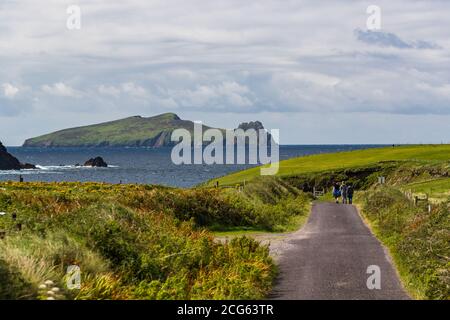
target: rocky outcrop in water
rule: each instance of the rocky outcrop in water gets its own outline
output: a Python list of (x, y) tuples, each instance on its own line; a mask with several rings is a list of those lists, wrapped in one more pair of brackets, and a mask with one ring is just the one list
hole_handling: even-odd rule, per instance
[(250, 122), (244, 122), (240, 124), (239, 123), (238, 129), (243, 129), (244, 131), (250, 129), (259, 130), (263, 130), (264, 128), (263, 124), (259, 121), (252, 121)]
[(5, 146), (0, 142), (0, 170), (10, 170), (31, 169), (37, 169), (34, 165), (26, 163), (27, 164), (22, 164), (18, 159), (9, 153), (8, 152)]
[(95, 157), (97, 158), (92, 158), (85, 162), (84, 165), (84, 166), (97, 167), (106, 167), (108, 166), (106, 162), (104, 161), (102, 157)]
[(237, 129), (234, 130), (236, 130), (241, 129), (245, 131), (252, 129), (256, 131), (258, 135), (257, 139), (259, 144), (259, 132), (262, 131), (266, 133), (267, 144), (269, 145), (271, 141), (272, 139), (273, 141), (272, 135), (264, 128), (263, 124), (259, 121), (249, 121), (251, 122), (246, 122), (240, 123)]
[(26, 164), (21, 164), (21, 169), (36, 169), (38, 168), (34, 165), (29, 163), (24, 163)]

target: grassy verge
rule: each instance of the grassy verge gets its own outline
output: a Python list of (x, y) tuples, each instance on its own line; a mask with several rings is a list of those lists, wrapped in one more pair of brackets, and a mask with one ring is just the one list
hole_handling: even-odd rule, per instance
[(287, 232), (296, 230), (300, 228), (306, 220), (309, 215), (310, 211), (312, 197), (294, 186), (288, 182), (276, 177), (260, 177), (255, 179), (245, 187), (242, 195), (253, 205), (256, 211), (260, 212), (267, 217), (269, 227), (264, 229), (273, 232)]
[(361, 205), (364, 217), (369, 221), (375, 234), (389, 249), (400, 274), (403, 283), (412, 296), (419, 299), (450, 299), (450, 230), (449, 207), (447, 202), (433, 208), (432, 212), (428, 212), (425, 207), (416, 207), (397, 189), (385, 187), (379, 187), (363, 193), (358, 196), (358, 201)]
[[(322, 154), (307, 156), (285, 160), (280, 162), (280, 168), (277, 176), (283, 177), (296, 176), (314, 173), (327, 172), (349, 168), (355, 169), (361, 167), (366, 167), (383, 162), (392, 161), (415, 161), (419, 163), (430, 163), (444, 161), (448, 160), (450, 156), (450, 145), (412, 145), (408, 146), (387, 147), (336, 153), (328, 154)], [(211, 186), (217, 181), (221, 184), (233, 184), (251, 181), (260, 175), (260, 168), (257, 167), (242, 171), (217, 179), (210, 181)]]
[(421, 196), (427, 195), (432, 202), (439, 203), (447, 201), (450, 201), (450, 178), (442, 178), (433, 180), (416, 182), (405, 185), (401, 187), (402, 190), (410, 192), (414, 195)]
[[(271, 287), (276, 271), (267, 247), (247, 237), (237, 237), (226, 243), (217, 243), (210, 230), (221, 231), (241, 229), (271, 231), (286, 231), (302, 216), (306, 215), (309, 199), (303, 193), (276, 180), (263, 182), (264, 188), (250, 185), (242, 192), (209, 188), (177, 189), (140, 185), (115, 185), (95, 183), (18, 183), (8, 182), (0, 184), (0, 212), (6, 212), (0, 219), (0, 231), (5, 233), (0, 250), (0, 299), (46, 299), (50, 297), (58, 299), (259, 299), (265, 297)], [(80, 265), (82, 277), (81, 290), (67, 290), (66, 285), (66, 270), (69, 265)], [(42, 284), (52, 280), (56, 293), (47, 293), (51, 288)]]

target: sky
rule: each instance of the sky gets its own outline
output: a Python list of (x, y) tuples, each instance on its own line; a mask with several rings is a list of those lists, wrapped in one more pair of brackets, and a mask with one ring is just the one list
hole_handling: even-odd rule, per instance
[[(294, 1), (264, 0), (68, 0), (0, 0), (0, 139), (6, 146), (21, 145), (25, 139), (64, 128), (103, 122), (135, 115), (150, 116), (165, 112), (176, 112), (182, 119), (199, 120), (208, 125), (232, 129), (241, 122), (259, 120), (269, 129), (279, 129), (281, 144), (450, 143), (450, 1), (430, 0), (363, 1), (349, 0)], [(368, 30), (367, 21), (372, 16), (366, 12), (369, 5), (377, 5), (381, 11), (380, 29)], [(67, 21), (76, 21), (67, 9), (75, 4), (80, 10), (80, 28), (68, 28)]]

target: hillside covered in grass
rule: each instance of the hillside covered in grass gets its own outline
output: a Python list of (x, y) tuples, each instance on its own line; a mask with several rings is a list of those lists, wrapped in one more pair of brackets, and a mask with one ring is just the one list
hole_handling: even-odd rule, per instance
[[(179, 128), (185, 129), (192, 133), (194, 125), (192, 121), (183, 120), (173, 113), (166, 113), (152, 117), (147, 117), (135, 116), (113, 121), (81, 127), (66, 129), (37, 137), (28, 139), (24, 143), (23, 147), (122, 147), (126, 146), (131, 147), (140, 147), (138, 146), (152, 147), (169, 146), (173, 144), (170, 139), (172, 131)], [(205, 126), (206, 129), (210, 128)]]
[[(234, 299), (257, 299), (265, 297), (270, 290), (276, 271), (267, 247), (249, 238), (241, 237), (226, 243), (217, 243), (209, 230), (227, 230), (238, 228), (272, 231), (284, 231), (298, 221), (298, 217), (307, 215), (309, 198), (297, 189), (275, 182), (268, 184), (262, 194), (249, 194), (233, 189), (176, 189), (142, 185), (116, 185), (93, 183), (24, 183), (8, 182), (0, 183), (0, 226), (0, 299)], [(67, 267), (75, 264), (81, 268), (81, 289), (69, 290), (66, 285)], [(55, 292), (51, 294), (51, 288), (44, 283), (50, 283)]]
[[(313, 173), (326, 172), (347, 169), (355, 169), (361, 167), (373, 166), (381, 162), (394, 161), (417, 161), (425, 163), (430, 163), (448, 160), (450, 159), (450, 145), (413, 145), (411, 146), (401, 146), (377, 148), (327, 154), (322, 154), (299, 157), (281, 161), (278, 176), (295, 176)], [(217, 181), (223, 185), (230, 185), (252, 180), (260, 175), (260, 167), (256, 167), (238, 172), (216, 179), (210, 181), (211, 185)]]
[[(307, 193), (313, 192), (314, 188), (325, 191), (325, 195), (319, 200), (331, 202), (331, 190), (333, 183), (345, 181), (355, 187), (357, 197), (354, 202), (359, 206), (362, 215), (371, 227), (376, 236), (388, 247), (403, 283), (412, 297), (419, 299), (450, 299), (450, 145), (437, 145), (435, 146), (412, 146), (383, 148), (310, 156), (282, 161), (278, 180), (287, 185)], [(243, 178), (253, 193), (258, 193), (253, 188), (275, 178), (259, 177), (259, 167), (227, 176), (219, 179), (221, 184), (243, 184)], [(380, 184), (378, 177), (385, 177), (385, 183)], [(415, 198), (423, 199), (416, 203)]]

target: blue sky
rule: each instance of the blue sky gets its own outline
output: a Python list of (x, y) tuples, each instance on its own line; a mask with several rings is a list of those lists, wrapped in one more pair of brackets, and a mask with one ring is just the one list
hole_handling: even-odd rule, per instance
[[(260, 120), (269, 128), (279, 128), (281, 143), (433, 143), (450, 142), (450, 2), (435, 0), (362, 1), (342, 0), (306, 1), (170, 0), (152, 1), (146, 0), (114, 1), (17, 0), (0, 2), (0, 140), (7, 145), (19, 145), (27, 138), (63, 128), (101, 122), (134, 115), (149, 116), (164, 112), (175, 112), (183, 118), (202, 121), (209, 125), (234, 129), (242, 121)], [(381, 8), (381, 30), (368, 32), (366, 7), (374, 4)], [(66, 26), (68, 5), (78, 5), (81, 9), (81, 30), (68, 30)]]

